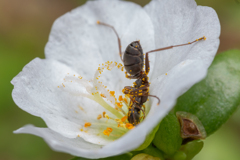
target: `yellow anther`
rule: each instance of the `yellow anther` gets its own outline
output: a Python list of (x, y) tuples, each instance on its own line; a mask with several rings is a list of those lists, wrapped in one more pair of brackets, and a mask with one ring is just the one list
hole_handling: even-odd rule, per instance
[(97, 24), (100, 24), (100, 21), (98, 19)]
[(104, 119), (105, 118), (106, 112), (104, 110), (103, 114)]
[(117, 102), (116, 103), (119, 108), (122, 108), (123, 105), (121, 103)]
[(106, 96), (105, 95), (101, 93), (100, 96), (104, 98), (106, 98)]
[(122, 127), (126, 129), (126, 124), (120, 124), (120, 127)]
[(102, 115), (100, 113), (97, 118), (99, 121), (102, 117)]
[(127, 99), (125, 98), (123, 99), (125, 103), (128, 103)]
[(105, 118), (109, 119), (109, 118), (108, 114), (105, 114)]
[(121, 123), (121, 120), (116, 118), (115, 120), (117, 123)]
[(113, 96), (114, 96), (115, 92), (116, 91), (110, 91), (110, 95)]
[(58, 88), (60, 88), (59, 85)]
[(203, 39), (206, 40), (206, 38), (207, 37), (203, 36)]
[(136, 48), (138, 47), (136, 46), (135, 46)]
[(132, 72), (132, 70), (129, 71)]
[(65, 86), (62, 82), (63, 87), (65, 87)]
[(188, 44), (191, 44), (189, 41)]
[(198, 41), (198, 39), (195, 40)]
[(77, 137), (80, 137), (79, 133)]
[(124, 100), (123, 99), (122, 95), (120, 95), (118, 99), (120, 101)]
[(104, 129), (103, 134), (109, 136), (110, 134), (111, 133), (106, 130), (105, 131)]
[(126, 121), (127, 117), (125, 116), (122, 118), (121, 119), (122, 122)]
[(164, 74), (167, 75), (167, 73)]
[(141, 93), (137, 94), (140, 96), (143, 94)]
[(91, 123), (90, 122), (86, 122), (84, 126), (85, 127), (90, 127), (91, 125)]
[(108, 126), (106, 130), (111, 133), (113, 130), (113, 129), (109, 127)]
[(134, 127), (132, 124), (128, 123), (126, 124), (126, 128), (131, 129), (135, 128)]

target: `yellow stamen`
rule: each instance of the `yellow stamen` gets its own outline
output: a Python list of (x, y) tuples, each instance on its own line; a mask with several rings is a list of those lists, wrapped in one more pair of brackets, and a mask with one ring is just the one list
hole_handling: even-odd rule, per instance
[(106, 130), (111, 133), (113, 130), (112, 128), (107, 127), (107, 129)]
[(134, 127), (132, 124), (128, 123), (126, 124), (126, 128), (131, 129), (135, 128)]
[(99, 121), (102, 117), (102, 115), (100, 113), (97, 118)]
[(86, 126), (86, 128), (91, 126), (91, 123), (90, 122), (86, 122), (84, 126), (85, 128)]
[(122, 127), (126, 129), (126, 124), (120, 124), (120, 127)]
[(104, 119), (105, 118), (106, 112), (104, 110), (103, 114)]
[(106, 114), (105, 113), (105, 118), (109, 119), (109, 116)]
[(100, 96), (104, 98), (106, 98), (106, 96), (105, 95), (101, 93)]
[(110, 95), (113, 96), (114, 96), (115, 92), (116, 91), (110, 91)]
[(106, 130), (105, 131), (104, 129), (103, 134), (109, 136), (110, 134), (111, 133)]
[(125, 103), (128, 103), (127, 99), (125, 98), (123, 99)]
[(123, 105), (121, 103), (117, 102), (116, 103), (119, 108), (122, 108)]
[(122, 122), (126, 121), (127, 117), (125, 116), (122, 118), (121, 119)]
[(121, 94), (118, 99), (120, 100), (118, 101), (122, 101), (123, 99)]

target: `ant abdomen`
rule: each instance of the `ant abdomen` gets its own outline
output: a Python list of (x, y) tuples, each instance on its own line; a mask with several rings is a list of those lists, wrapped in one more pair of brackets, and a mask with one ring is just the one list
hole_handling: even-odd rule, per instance
[(124, 53), (123, 60), (124, 66), (128, 74), (129, 73), (131, 75), (135, 75), (139, 74), (142, 70), (144, 64), (143, 61), (143, 53), (142, 48), (139, 42), (140, 41), (135, 41), (131, 43), (127, 46), (127, 47)]

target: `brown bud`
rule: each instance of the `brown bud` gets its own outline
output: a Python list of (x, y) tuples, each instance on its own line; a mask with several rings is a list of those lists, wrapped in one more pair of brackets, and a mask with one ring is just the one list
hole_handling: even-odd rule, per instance
[(207, 135), (204, 127), (201, 122), (195, 115), (186, 112), (180, 111), (176, 113), (176, 117), (177, 116), (181, 126), (181, 137), (184, 139), (191, 139), (189, 140), (198, 139), (205, 139)]

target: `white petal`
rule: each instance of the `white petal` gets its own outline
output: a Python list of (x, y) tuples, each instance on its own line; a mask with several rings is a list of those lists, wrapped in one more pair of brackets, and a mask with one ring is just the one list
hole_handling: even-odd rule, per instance
[[(121, 62), (120, 60), (118, 47), (117, 38), (112, 29), (105, 26), (97, 25), (98, 20), (102, 22), (107, 23), (115, 27), (122, 41), (122, 51), (124, 52), (125, 48), (133, 41), (140, 40), (143, 48), (145, 52), (151, 50), (155, 47), (153, 26), (149, 17), (143, 8), (131, 2), (101, 0), (103, 1), (89, 1), (84, 5), (75, 9), (56, 20), (52, 28), (48, 42), (45, 49), (46, 57), (51, 59), (55, 59), (65, 63), (76, 71), (81, 75), (88, 79), (93, 77), (93, 74), (98, 67), (98, 64), (101, 64), (107, 61), (114, 61)], [(116, 79), (121, 78), (117, 73), (112, 73), (110, 76)], [(154, 61), (154, 55), (151, 58), (152, 66)]]
[(154, 25), (155, 33), (155, 37), (156, 47), (158, 48), (190, 42), (203, 36), (206, 36), (207, 40), (196, 43), (192, 45), (180, 47), (156, 53), (151, 53), (156, 55), (156, 61), (153, 72), (155, 78), (162, 74), (164, 74), (171, 69), (176, 65), (186, 60), (201, 60), (207, 65), (203, 68), (206, 70), (211, 63), (215, 55), (218, 48), (219, 44), (220, 27), (219, 20), (216, 13), (212, 8), (200, 6), (197, 6), (195, 1), (191, 0), (156, 0), (150, 2), (145, 8), (145, 9), (151, 18)]
[(122, 141), (121, 139), (113, 142), (109, 145), (103, 146), (101, 146), (94, 144), (89, 143), (85, 141), (80, 137), (74, 138), (67, 138), (58, 133), (51, 130), (47, 128), (38, 128), (31, 125), (27, 125), (27, 126), (21, 128), (13, 132), (16, 133), (27, 133), (35, 135), (43, 138), (49, 145), (53, 150), (69, 153), (75, 156), (90, 158), (100, 158), (109, 157), (115, 155), (121, 154), (125, 152), (129, 151), (135, 147), (135, 148), (140, 144), (138, 143), (142, 143), (144, 137), (139, 136), (129, 137), (128, 135), (128, 138), (123, 140), (131, 140), (129, 141)]
[(27, 125), (27, 126), (21, 128), (13, 132), (18, 134), (21, 133), (27, 133), (35, 135), (43, 138), (49, 145), (52, 149), (58, 151), (67, 152), (73, 155), (78, 156), (89, 157), (94, 158), (96, 157), (97, 158), (96, 154), (93, 154), (93, 152), (97, 152), (101, 147), (102, 146), (90, 143), (89, 143), (85, 141), (80, 137), (74, 138), (67, 138), (58, 133), (51, 130), (47, 128), (38, 128), (31, 125)]
[[(84, 94), (88, 94), (84, 86), (73, 84), (70, 82), (64, 82), (63, 78), (67, 75), (78, 75), (68, 67), (54, 60), (43, 60), (36, 58), (24, 67), (23, 71), (12, 80), (14, 87), (12, 94), (15, 103), (22, 109), (34, 115), (42, 118), (46, 123), (49, 128), (65, 136), (65, 137), (74, 138), (79, 135), (87, 141), (102, 144), (108, 144), (111, 140), (102, 137), (99, 133), (101, 133), (108, 127), (100, 124), (106, 124), (105, 120), (97, 120), (98, 115), (107, 110), (91, 99), (82, 96), (72, 94), (63, 90), (66, 89), (75, 87), (77, 93)], [(84, 127), (85, 122), (91, 122), (93, 126), (86, 128)], [(111, 113), (107, 111), (107, 115), (114, 117)], [(110, 122), (107, 124), (111, 124), (111, 120)], [(63, 84), (65, 87), (62, 86), (62, 82)]]

